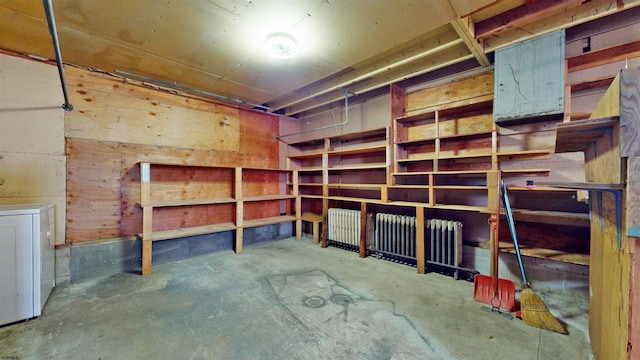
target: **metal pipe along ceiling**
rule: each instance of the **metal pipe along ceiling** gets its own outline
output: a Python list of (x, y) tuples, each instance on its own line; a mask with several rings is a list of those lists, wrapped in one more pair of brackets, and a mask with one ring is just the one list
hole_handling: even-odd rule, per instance
[(46, 15), (49, 29), (51, 35), (55, 53), (58, 70), (63, 92), (64, 100), (65, 101), (62, 107), (64, 110), (69, 111), (73, 110), (72, 104), (70, 104), (67, 91), (65, 78), (63, 65), (61, 56), (54, 15), (51, 0), (43, 0)]
[(349, 106), (348, 102), (348, 98), (349, 94), (354, 94), (349, 91), (345, 89), (341, 89), (345, 95), (345, 121), (341, 123), (327, 125), (311, 129), (304, 130), (299, 132), (291, 133), (275, 137), (276, 139), (284, 142), (282, 138), (291, 136), (296, 135), (322, 130), (335, 127), (347, 125), (349, 122), (348, 106)]

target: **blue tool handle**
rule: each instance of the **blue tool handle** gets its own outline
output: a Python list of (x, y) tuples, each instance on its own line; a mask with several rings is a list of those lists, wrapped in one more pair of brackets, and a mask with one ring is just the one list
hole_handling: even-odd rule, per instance
[(518, 262), (522, 276), (523, 284), (528, 287), (529, 285), (526, 275), (520, 251), (515, 228), (513, 217), (505, 183), (501, 179), (501, 196), (505, 209), (507, 220), (512, 238), (514, 245)]

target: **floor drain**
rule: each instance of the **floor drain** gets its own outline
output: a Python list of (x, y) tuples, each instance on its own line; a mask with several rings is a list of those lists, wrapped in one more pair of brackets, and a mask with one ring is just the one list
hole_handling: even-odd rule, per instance
[(350, 300), (349, 296), (342, 294), (337, 294), (333, 296), (331, 300), (335, 303), (341, 305), (345, 305), (350, 303), (351, 302), (351, 298)]
[(325, 301), (322, 297), (316, 296), (310, 296), (312, 297), (307, 297), (304, 301), (305, 305), (312, 308), (316, 308), (321, 307), (325, 305)]

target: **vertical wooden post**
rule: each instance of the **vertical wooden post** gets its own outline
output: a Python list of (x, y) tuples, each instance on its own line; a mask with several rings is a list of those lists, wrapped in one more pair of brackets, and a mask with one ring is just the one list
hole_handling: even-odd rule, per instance
[(301, 221), (302, 212), (301, 203), (302, 205), (301, 198), (299, 192), (299, 181), (298, 170), (294, 170), (290, 175), (292, 178), (292, 195), (295, 196), (295, 215), (296, 219), (295, 223), (296, 229), (296, 239), (300, 241), (302, 234), (302, 219)]
[(322, 157), (322, 199), (322, 222), (321, 247), (325, 249), (328, 245), (327, 241), (328, 225), (328, 198), (329, 194), (328, 187), (329, 178), (328, 173), (328, 152), (330, 148), (330, 140), (325, 138), (324, 143), (324, 151)]
[(499, 248), (498, 239), (498, 213), (494, 214), (491, 214), (490, 218), (488, 222), (489, 223), (490, 239), (489, 238), (490, 246), (490, 273), (491, 277), (498, 277)]
[(362, 258), (366, 257), (367, 230), (367, 203), (363, 201), (361, 204), (361, 208), (360, 231), (360, 237), (359, 256)]
[(425, 274), (426, 270), (425, 251), (425, 220), (424, 207), (418, 206), (416, 208), (416, 252), (417, 272), (420, 274)]
[(142, 237), (141, 241), (142, 245), (142, 275), (150, 274), (152, 269), (152, 235), (153, 213), (153, 207), (151, 203), (150, 172), (150, 163), (146, 162), (141, 162), (140, 165), (140, 204), (143, 210), (142, 227)]
[(568, 60), (565, 60), (565, 68), (564, 73), (565, 77), (564, 80), (565, 85), (564, 100), (564, 117), (563, 122), (569, 122), (571, 119), (571, 86), (569, 82), (569, 78), (568, 73), (569, 73), (568, 66)]
[(143, 221), (142, 244), (142, 275), (146, 275), (151, 273), (152, 267), (152, 222), (153, 206), (143, 206)]
[(429, 182), (428, 187), (428, 202), (429, 206), (433, 207), (435, 204), (435, 190), (434, 185), (435, 187), (434, 180), (434, 173), (433, 175), (432, 173), (428, 175)]
[(242, 197), (243, 199), (242, 180), (242, 167), (235, 167), (235, 186), (236, 212), (236, 229), (235, 250), (236, 254), (241, 254), (243, 245), (243, 219), (244, 215), (243, 210), (243, 204)]
[(439, 171), (439, 166), (438, 161), (440, 154), (440, 142), (439, 121), (439, 111), (435, 111), (434, 118), (435, 116), (435, 144), (433, 166), (433, 171), (435, 172)]
[(500, 205), (500, 198), (499, 191), (500, 177), (498, 171), (490, 171), (486, 173), (487, 191), (487, 208), (492, 212), (498, 212)]

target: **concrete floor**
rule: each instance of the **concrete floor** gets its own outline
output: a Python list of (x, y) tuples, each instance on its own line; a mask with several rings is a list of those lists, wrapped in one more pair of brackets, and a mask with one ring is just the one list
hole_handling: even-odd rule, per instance
[(373, 258), (359, 259), (357, 254), (334, 248), (321, 249), (311, 243), (310, 236), (300, 242), (292, 238), (247, 246), (241, 256), (228, 251), (155, 266), (151, 275), (125, 274), (57, 287), (39, 318), (0, 328), (0, 359), (9, 359), (276, 359), (592, 359), (587, 335), (588, 301), (574, 294), (562, 293), (540, 294), (555, 315), (567, 323), (570, 335), (562, 335), (531, 327), (516, 319), (512, 320), (481, 309), (481, 304), (473, 301), (473, 283), (437, 274), (418, 275), (414, 268)]

